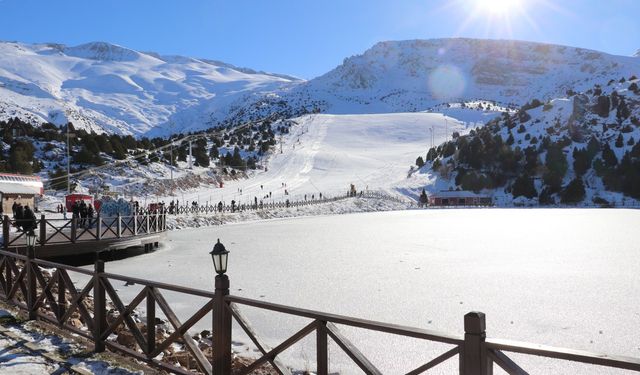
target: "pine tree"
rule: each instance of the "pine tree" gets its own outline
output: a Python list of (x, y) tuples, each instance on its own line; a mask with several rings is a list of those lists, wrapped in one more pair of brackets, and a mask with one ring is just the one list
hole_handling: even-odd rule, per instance
[(573, 204), (578, 203), (584, 200), (585, 194), (585, 189), (583, 181), (580, 177), (577, 177), (569, 183), (564, 189), (561, 195), (561, 202), (564, 203)]
[(615, 147), (620, 148), (624, 146), (624, 140), (622, 134), (619, 134), (617, 138), (616, 139), (615, 143)]
[(513, 197), (523, 196), (527, 198), (535, 198), (538, 194), (533, 182), (533, 180), (530, 176), (526, 175), (520, 175), (515, 181), (512, 187), (512, 193)]
[(556, 144), (552, 144), (547, 150), (545, 165), (547, 170), (543, 177), (545, 184), (553, 191), (558, 191), (560, 188), (568, 167), (568, 163), (560, 145)]
[(573, 158), (574, 160), (573, 165), (575, 173), (580, 176), (584, 175), (590, 167), (590, 162), (587, 150), (579, 149), (576, 147), (573, 152)]
[(610, 147), (608, 143), (605, 143), (603, 147), (602, 154), (602, 158), (606, 167), (613, 167), (617, 166), (618, 162), (618, 160), (615, 154), (611, 148)]
[(422, 168), (423, 167), (425, 163), (422, 157), (423, 156), (419, 156), (416, 160), (416, 166), (417, 164), (418, 168)]

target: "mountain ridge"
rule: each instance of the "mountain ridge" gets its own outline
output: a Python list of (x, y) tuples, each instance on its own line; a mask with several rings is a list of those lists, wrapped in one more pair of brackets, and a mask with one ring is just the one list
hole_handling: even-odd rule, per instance
[(324, 74), (307, 81), (284, 74), (266, 73), (213, 60), (137, 51), (106, 42), (93, 42), (71, 47), (53, 43), (33, 44), (0, 42), (0, 51), (7, 57), (0, 64), (0, 119), (15, 116), (34, 122), (52, 122), (58, 125), (71, 121), (79, 127), (98, 132), (104, 131), (141, 136), (165, 136), (171, 133), (195, 131), (275, 115), (289, 117), (315, 111), (336, 114), (388, 113), (426, 111), (443, 103), (483, 100), (519, 106), (534, 98), (543, 100), (561, 97), (572, 91), (578, 92), (640, 71), (640, 59), (613, 55), (589, 49), (525, 41), (458, 38), (380, 41), (362, 53), (345, 58), (343, 63)]

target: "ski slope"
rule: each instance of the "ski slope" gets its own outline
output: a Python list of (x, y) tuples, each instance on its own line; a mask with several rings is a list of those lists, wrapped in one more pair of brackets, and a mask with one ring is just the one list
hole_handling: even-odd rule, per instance
[[(357, 190), (383, 190), (393, 194), (399, 185), (405, 185), (410, 167), (415, 164), (417, 155), (425, 155), (431, 144), (431, 132), (433, 132), (433, 144), (438, 145), (455, 131), (465, 133), (472, 128), (455, 119), (432, 113), (395, 113), (391, 114), (341, 115), (318, 114), (305, 116), (295, 119), (297, 123), (282, 140), (282, 154), (278, 144), (275, 152), (265, 163), (267, 170), (256, 173), (247, 179), (235, 181), (225, 181), (223, 188), (214, 187), (201, 189), (175, 197), (163, 197), (167, 202), (175, 198), (203, 203), (235, 200), (240, 203), (253, 203), (255, 196), (260, 200), (271, 193), (271, 200), (300, 199), (315, 197), (344, 194), (353, 183)], [(423, 182), (415, 180), (416, 186)]]

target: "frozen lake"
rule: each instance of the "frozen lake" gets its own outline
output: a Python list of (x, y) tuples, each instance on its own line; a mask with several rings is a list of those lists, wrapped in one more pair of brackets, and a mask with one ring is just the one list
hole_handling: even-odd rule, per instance
[[(475, 310), (487, 313), (487, 336), (640, 357), (640, 244), (639, 240), (640, 210), (572, 209), (454, 209), (448, 210), (421, 210), (274, 220), (170, 232), (168, 244), (154, 253), (107, 263), (106, 271), (204, 289), (212, 289), (213, 270), (209, 252), (218, 236), (230, 251), (229, 272), (232, 294), (321, 311), (453, 333), (463, 333), (463, 314)], [(407, 372), (446, 350), (444, 346), (383, 334), (341, 327), (346, 335), (385, 373)], [(269, 344), (274, 345), (309, 322), (274, 313), (245, 308), (246, 314)], [(626, 372), (523, 356), (509, 355), (531, 373), (568, 373), (617, 374)], [(315, 335), (285, 352), (285, 362), (301, 369), (315, 369)], [(336, 346), (330, 351), (331, 371), (358, 373)], [(200, 307), (200, 301), (187, 301), (167, 292), (167, 297), (183, 317)], [(437, 367), (435, 373), (455, 373), (457, 358)], [(122, 293), (133, 295), (138, 288), (115, 284)], [(247, 342), (245, 336), (237, 335), (236, 340)], [(208, 322), (204, 320), (199, 328), (208, 328)]]

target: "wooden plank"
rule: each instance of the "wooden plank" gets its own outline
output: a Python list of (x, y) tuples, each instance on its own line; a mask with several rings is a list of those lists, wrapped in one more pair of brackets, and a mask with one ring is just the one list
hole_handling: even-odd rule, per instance
[(106, 340), (107, 335), (120, 324), (122, 318), (137, 342), (141, 350), (146, 353), (147, 347), (146, 341), (136, 323), (130, 315), (137, 306), (146, 296), (146, 288), (143, 288), (139, 294), (133, 299), (129, 305), (125, 307), (123, 303), (115, 291), (115, 290), (107, 278), (101, 278), (100, 282), (111, 299), (111, 301), (118, 311), (119, 311), (120, 315), (116, 320), (102, 335), (103, 340)]
[(274, 359), (278, 354), (287, 349), (294, 344), (315, 330), (318, 326), (318, 322), (314, 320), (314, 321), (310, 323), (270, 351), (255, 361), (247, 367), (239, 371), (238, 374), (241, 375), (249, 374), (260, 367), (270, 359)]
[(18, 269), (17, 265), (13, 262), (9, 262), (8, 264), (11, 269), (12, 273), (18, 277), (12, 280), (13, 284), (8, 294), (6, 299), (13, 300), (18, 289), (20, 289), (25, 299), (27, 298), (27, 294), (26, 287), (23, 280), (26, 274), (26, 267), (21, 268), (23, 269)]
[[(246, 317), (242, 313), (238, 306), (232, 303), (228, 305), (232, 315), (241, 327), (264, 356), (273, 349), (268, 344), (261, 339)], [(269, 360), (274, 369), (281, 375), (291, 375), (290, 371), (277, 357)]]
[[(201, 370), (207, 374), (212, 374), (213, 372), (212, 365), (199, 348), (198, 345), (192, 337), (185, 331), (182, 335), (183, 340), (189, 351), (190, 351)], [(179, 330), (182, 325), (177, 317), (165, 299), (157, 288), (151, 288), (157, 303), (175, 330)]]
[(342, 349), (366, 374), (377, 375), (383, 374), (356, 348), (346, 337), (345, 338), (335, 325), (330, 322), (326, 324), (326, 328), (329, 335)]
[(199, 321), (207, 314), (212, 310), (213, 306), (213, 301), (209, 301), (202, 307), (190, 318), (181, 325), (179, 329), (174, 329), (170, 336), (166, 338), (163, 342), (154, 349), (150, 356), (154, 357), (158, 355), (173, 343)]
[(71, 315), (77, 309), (84, 320), (89, 331), (93, 331), (93, 319), (85, 305), (82, 303), (84, 299), (93, 288), (93, 279), (90, 280), (80, 293), (78, 293), (70, 278), (65, 270), (60, 270), (64, 283), (72, 298), (69, 308), (59, 322), (63, 324)]
[(488, 355), (493, 361), (495, 363), (510, 375), (530, 375), (518, 365), (502, 352), (498, 350), (488, 350)]
[(545, 357), (578, 362), (605, 366), (636, 371), (640, 371), (640, 358), (636, 358), (624, 356), (617, 356), (595, 353), (579, 350), (527, 343), (498, 339), (486, 339), (486, 348), (493, 349)]
[(385, 323), (333, 314), (298, 308), (235, 296), (226, 296), (227, 301), (236, 303), (298, 316), (345, 325), (410, 337), (457, 345), (463, 343), (462, 337), (457, 335), (452, 335), (445, 333), (400, 325)]
[(59, 313), (58, 304), (51, 291), (52, 287), (56, 282), (58, 278), (58, 271), (57, 269), (47, 283), (37, 265), (33, 264), (34, 271), (37, 281), (41, 284), (42, 292), (39, 297), (35, 301), (33, 309), (36, 310), (40, 307), (46, 297), (50, 305), (53, 312), (58, 319)]
[(425, 364), (407, 373), (406, 375), (415, 375), (420, 374), (434, 367), (452, 357), (460, 353), (460, 347), (457, 346), (442, 354)]

